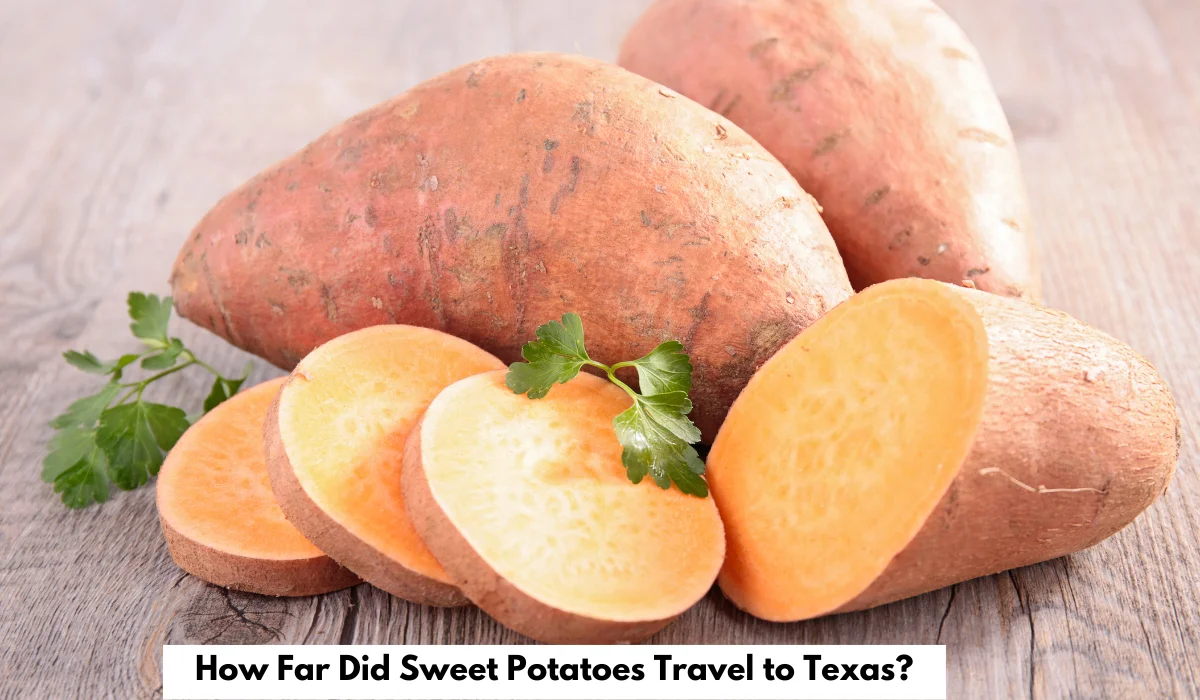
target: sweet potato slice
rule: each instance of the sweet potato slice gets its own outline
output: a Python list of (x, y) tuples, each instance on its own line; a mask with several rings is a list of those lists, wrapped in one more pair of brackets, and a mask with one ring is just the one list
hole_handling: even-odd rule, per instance
[(898, 280), (874, 286), (839, 306), (791, 342), (761, 368), (736, 401), (708, 457), (708, 478), (726, 526), (728, 557), (719, 579), (724, 593), (741, 608), (768, 620), (785, 621), (874, 606), (979, 576), (1056, 557), (1090, 546), (1125, 526), (1166, 488), (1178, 456), (1175, 408), (1164, 383), (1149, 364), (1128, 347), (1066, 315), (1012, 299), (926, 280)]
[(723, 528), (713, 501), (659, 488), (648, 479), (635, 486), (626, 477), (611, 419), (631, 404), (627, 395), (609, 382), (587, 374), (552, 389), (544, 399), (532, 400), (508, 390), (503, 371), (478, 375), (451, 385), (432, 402), (420, 426), (409, 438), (404, 459), (403, 492), (416, 529), (456, 583), (471, 600), (502, 623), (530, 637), (550, 643), (605, 643), (640, 640), (659, 630), (701, 598), (712, 586), (724, 555)]
[(329, 592), (359, 583), (359, 578), (330, 559), (289, 524), (274, 499), (269, 485), (261, 435), (263, 422), (272, 401), (284, 380), (280, 378), (255, 386), (227, 400), (191, 427), (179, 440), (165, 460), (157, 481), (157, 504), (161, 525), (172, 557), (182, 569), (210, 583), (239, 590), (279, 596), (302, 596)]
[(331, 340), (304, 357), (280, 392), (265, 426), (269, 471), (276, 498), (290, 521), (324, 551), (367, 581), (401, 598), (428, 605), (453, 606), (467, 603), (411, 527), (401, 493), (401, 465), (405, 439), (427, 405), (445, 387), (466, 376), (503, 367), (499, 360), (468, 342), (431, 329), (386, 324), (365, 329)]

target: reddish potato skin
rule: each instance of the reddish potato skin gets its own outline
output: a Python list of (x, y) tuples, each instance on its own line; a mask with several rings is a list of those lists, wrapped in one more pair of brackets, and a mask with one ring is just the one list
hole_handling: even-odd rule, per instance
[(990, 349), (988, 396), (972, 448), (943, 498), (917, 534), (867, 589), (836, 612), (864, 609), (986, 575), (1059, 557), (1093, 546), (1128, 525), (1165, 492), (1176, 470), (1181, 443), (1181, 422), (1167, 384), (1150, 363), (1130, 347), (1064, 313), (968, 289), (957, 289), (985, 321)]
[(434, 327), (473, 342), (510, 363), (539, 325), (572, 310), (581, 314), (592, 356), (606, 363), (635, 358), (668, 338), (683, 341), (695, 367), (693, 418), (709, 440), (752, 372), (780, 346), (852, 292), (840, 257), (810, 198), (778, 162), (734, 124), (662, 86), (602, 61), (556, 54), (519, 54), (488, 59), (448, 72), (348, 120), (223, 198), (196, 226), (177, 258), (171, 278), (177, 309), (183, 316), (283, 368), (290, 368), (311, 349), (336, 335), (383, 322)]
[(779, 158), (805, 189), (816, 196), (856, 289), (893, 278), (922, 277), (957, 284), (969, 279), (980, 290), (1040, 302), (1041, 290), (1026, 193), (1010, 128), (977, 52), (954, 21), (929, 0), (659, 0), (641, 18), (624, 39), (619, 65), (677, 90), (733, 120)]

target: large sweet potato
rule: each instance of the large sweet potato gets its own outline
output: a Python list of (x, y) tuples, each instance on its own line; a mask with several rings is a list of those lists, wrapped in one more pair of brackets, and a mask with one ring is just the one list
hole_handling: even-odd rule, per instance
[(707, 477), (727, 531), (727, 556), (719, 580), (724, 593), (742, 609), (768, 620), (789, 621), (876, 606), (974, 578), (1072, 553), (1101, 541), (1127, 525), (1168, 487), (1179, 457), (1180, 423), (1169, 388), (1151, 365), (1128, 346), (1060, 312), (1013, 299), (925, 280), (905, 279), (875, 285), (840, 305), (778, 352), (756, 374), (733, 406), (709, 455)]
[(733, 120), (774, 154), (819, 202), (856, 289), (897, 277), (924, 277), (959, 284), (968, 279), (984, 291), (1035, 300), (1040, 297), (1040, 281), (1030, 229), (1027, 199), (1011, 131), (977, 52), (954, 22), (929, 0), (660, 0), (645, 13), (623, 42), (620, 65), (673, 88)]
[(758, 364), (852, 291), (837, 251), (810, 198), (775, 159), (732, 123), (662, 86), (603, 62), (551, 53), (496, 57), (443, 74), (336, 127), (293, 156), (258, 175), (219, 202), (197, 225), (177, 258), (171, 281), (180, 314), (286, 369), (322, 342), (349, 331), (385, 322), (433, 327), (462, 337), (511, 362), (539, 324), (572, 310), (581, 313), (597, 360), (634, 357), (670, 337), (683, 341), (695, 365), (694, 418), (708, 440)]

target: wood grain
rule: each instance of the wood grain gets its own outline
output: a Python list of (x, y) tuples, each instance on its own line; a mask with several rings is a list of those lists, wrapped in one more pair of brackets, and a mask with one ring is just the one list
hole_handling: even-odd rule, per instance
[[(161, 695), (160, 648), (164, 642), (281, 643), (525, 643), (475, 609), (443, 610), (410, 605), (365, 585), (321, 597), (283, 600), (223, 591), (183, 574), (170, 561), (157, 525), (151, 489), (118, 494), (104, 506), (70, 513), (38, 477), (50, 417), (93, 384), (57, 357), (74, 346), (110, 355), (130, 348), (123, 299), (129, 289), (165, 292), (168, 266), (191, 225), (226, 191), (346, 117), (443, 70), (489, 54), (534, 49), (579, 52), (612, 60), (623, 33), (645, 2), (363, 2), (351, 4), (148, 2), (35, 3), (1, 0), (0, 20), (0, 256), (0, 697), (150, 697)], [(951, 697), (1200, 697), (1200, 449), (1200, 362), (1200, 199), (1200, 6), (1190, 0), (952, 0), (943, 3), (977, 42), (1012, 121), (1032, 194), (1048, 302), (1130, 343), (1155, 363), (1174, 390), (1183, 422), (1183, 453), (1169, 493), (1123, 533), (1078, 555), (974, 581), (874, 610), (789, 625), (768, 624), (739, 613), (716, 592), (652, 641), (663, 643), (945, 643)], [(235, 369), (245, 358), (213, 337), (180, 323), (178, 333), (221, 367)], [(201, 377), (182, 373), (158, 391), (198, 405), (206, 390)], [(254, 381), (276, 374), (260, 366)]]

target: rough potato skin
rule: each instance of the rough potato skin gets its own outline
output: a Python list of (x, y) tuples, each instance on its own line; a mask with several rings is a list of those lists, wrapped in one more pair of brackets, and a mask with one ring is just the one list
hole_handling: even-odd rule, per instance
[(311, 349), (334, 336), (377, 323), (400, 323), (437, 328), (475, 343), (507, 362), (515, 361), (538, 325), (572, 310), (581, 314), (592, 356), (607, 363), (637, 357), (667, 338), (683, 341), (695, 367), (694, 420), (709, 440), (753, 370), (793, 336), (852, 292), (838, 253), (810, 198), (776, 160), (734, 124), (660, 85), (597, 60), (554, 54), (517, 54), (488, 59), (448, 72), (350, 119), (225, 197), (199, 222), (179, 254), (171, 278), (179, 313), (278, 366), (290, 368)]
[(1041, 293), (1026, 194), (1010, 128), (978, 54), (955, 22), (929, 0), (660, 0), (645, 13), (624, 39), (619, 64), (675, 89), (734, 121), (778, 157), (804, 188), (817, 198), (856, 289), (892, 278), (924, 277), (956, 284), (969, 279), (981, 290), (1038, 301)]
[(332, 559), (324, 555), (306, 559), (271, 560), (246, 557), (219, 550), (185, 537), (172, 527), (166, 517), (160, 514), (160, 523), (172, 558), (180, 568), (205, 581), (231, 589), (267, 595), (288, 597), (317, 595), (343, 589), (362, 582), (356, 575), (340, 566)]
[(324, 512), (309, 496), (293, 471), (279, 429), (279, 396), (275, 397), (264, 423), (264, 439), (269, 477), (277, 502), (287, 518), (306, 538), (323, 551), (337, 552), (342, 563), (358, 573), (368, 582), (395, 596), (419, 604), (443, 607), (455, 607), (469, 604), (467, 598), (455, 587), (408, 569), (357, 537)]
[(402, 476), (402, 486), (405, 503), (415, 528), (426, 545), (454, 580), (456, 585), (479, 607), (505, 625), (538, 641), (554, 644), (602, 644), (639, 642), (651, 636), (675, 620), (677, 616), (656, 620), (626, 622), (596, 619), (560, 610), (538, 601), (511, 584), (488, 565), (461, 534), (436, 501), (426, 479), (421, 456), (421, 419), (406, 440)]
[(958, 289), (982, 316), (989, 340), (989, 383), (983, 416), (971, 450), (953, 483), (918, 533), (868, 589), (838, 611), (858, 610), (934, 590), (957, 582), (1058, 557), (1092, 546), (1126, 526), (1165, 490), (1175, 470), (1179, 452), (1180, 426), (1174, 402), (1164, 381), (1148, 361), (1126, 345), (1064, 313), (971, 290)]

